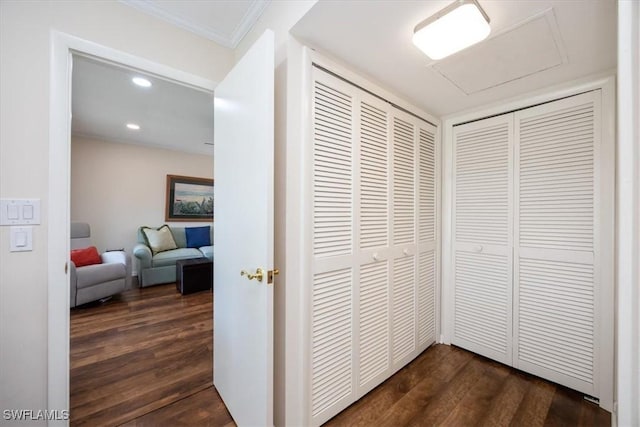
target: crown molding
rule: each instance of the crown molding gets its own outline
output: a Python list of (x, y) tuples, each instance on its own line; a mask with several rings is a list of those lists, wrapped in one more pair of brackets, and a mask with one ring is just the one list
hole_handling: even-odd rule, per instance
[(254, 0), (245, 14), (234, 30), (231, 34), (226, 34), (209, 27), (197, 24), (183, 17), (174, 14), (163, 7), (161, 2), (150, 0), (119, 0), (120, 3), (127, 5), (147, 14), (163, 20), (169, 23), (217, 43), (223, 46), (231, 49), (235, 49), (241, 40), (256, 22), (270, 1), (271, 0)]

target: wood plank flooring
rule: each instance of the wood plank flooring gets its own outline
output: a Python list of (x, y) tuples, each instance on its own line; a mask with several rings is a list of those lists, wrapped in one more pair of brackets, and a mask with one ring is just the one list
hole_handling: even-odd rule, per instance
[(93, 304), (71, 310), (70, 323), (71, 334), (70, 353), (70, 413), (72, 426), (112, 426), (121, 424), (185, 398), (212, 386), (212, 343), (213, 339), (212, 298), (211, 291), (181, 296), (172, 284), (126, 291), (103, 304)]
[(563, 387), (521, 372), (459, 348), (443, 345), (434, 345), (382, 384), (328, 422), (325, 426), (429, 426), (437, 425), (452, 426), (610, 426), (610, 414), (597, 406), (584, 400), (581, 394)]
[[(180, 426), (236, 426), (212, 383), (212, 293), (206, 292), (185, 296), (176, 293), (174, 284), (129, 291), (104, 304), (71, 310), (71, 426), (123, 425), (129, 427)], [(610, 414), (585, 400), (581, 394), (516, 370), (455, 347), (434, 345), (396, 374), (328, 422), (325, 426), (558, 426), (610, 426)]]

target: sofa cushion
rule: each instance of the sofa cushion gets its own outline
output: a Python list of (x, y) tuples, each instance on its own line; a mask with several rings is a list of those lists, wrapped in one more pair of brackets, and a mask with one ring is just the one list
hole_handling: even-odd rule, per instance
[(187, 243), (186, 247), (191, 248), (198, 248), (211, 245), (210, 236), (210, 226), (204, 226), (202, 227), (189, 227), (185, 228), (186, 242)]
[(176, 249), (159, 253), (153, 256), (152, 263), (152, 267), (156, 267), (173, 265), (178, 260), (183, 259), (203, 257), (202, 253), (198, 249), (192, 248), (180, 248)]
[(142, 232), (146, 239), (148, 245), (151, 249), (154, 255), (162, 252), (176, 249), (179, 246), (177, 246), (169, 226), (166, 224), (156, 229), (148, 227), (142, 227)]
[(88, 265), (100, 264), (102, 263), (102, 259), (95, 246), (89, 246), (91, 247), (81, 249), (77, 249), (71, 250), (70, 256), (71, 260), (75, 265), (77, 267), (90, 266)]
[(202, 246), (204, 247), (200, 247), (199, 249), (205, 257), (211, 260), (213, 259), (213, 246)]
[(91, 265), (76, 269), (77, 285), (78, 288), (84, 288), (98, 284), (120, 279), (125, 279), (126, 273), (126, 267), (124, 264), (116, 263)]

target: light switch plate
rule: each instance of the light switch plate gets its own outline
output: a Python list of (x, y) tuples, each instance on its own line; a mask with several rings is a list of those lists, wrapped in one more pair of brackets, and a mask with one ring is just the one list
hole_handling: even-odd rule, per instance
[(16, 226), (10, 228), (10, 252), (33, 251), (33, 227), (14, 227)]
[(40, 224), (40, 199), (0, 199), (0, 225), (36, 225)]

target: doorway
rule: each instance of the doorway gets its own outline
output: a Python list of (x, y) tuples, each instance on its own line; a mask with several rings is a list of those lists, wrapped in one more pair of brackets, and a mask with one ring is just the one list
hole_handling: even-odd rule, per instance
[(56, 32), (52, 34), (51, 91), (50, 137), (49, 200), (48, 272), (48, 349), (48, 406), (54, 408), (69, 408), (69, 349), (70, 329), (68, 264), (70, 223), (70, 161), (69, 157), (71, 140), (71, 98), (72, 54), (88, 55), (138, 70), (143, 70), (155, 76), (204, 90), (212, 91), (217, 83), (163, 65), (61, 33)]
[[(92, 286), (78, 274), (77, 286), (71, 286), (72, 301), (82, 305), (72, 308), (70, 318), (70, 403), (71, 425), (85, 423), (125, 423), (212, 387), (213, 337), (213, 303), (210, 291), (181, 296), (169, 278), (154, 286), (141, 287), (142, 268), (135, 255), (141, 249), (137, 229), (143, 225), (158, 227), (165, 221), (165, 175), (175, 175), (213, 178), (213, 93), (97, 58), (73, 54), (70, 184), (70, 206), (71, 222), (86, 222), (91, 228), (91, 242), (100, 252), (125, 250), (136, 274), (132, 286), (93, 296), (107, 296), (101, 301), (80, 300), (80, 293), (100, 288), (100, 284)], [(169, 222), (174, 235), (185, 227), (212, 226), (210, 222)], [(179, 248), (175, 256), (191, 256)]]

